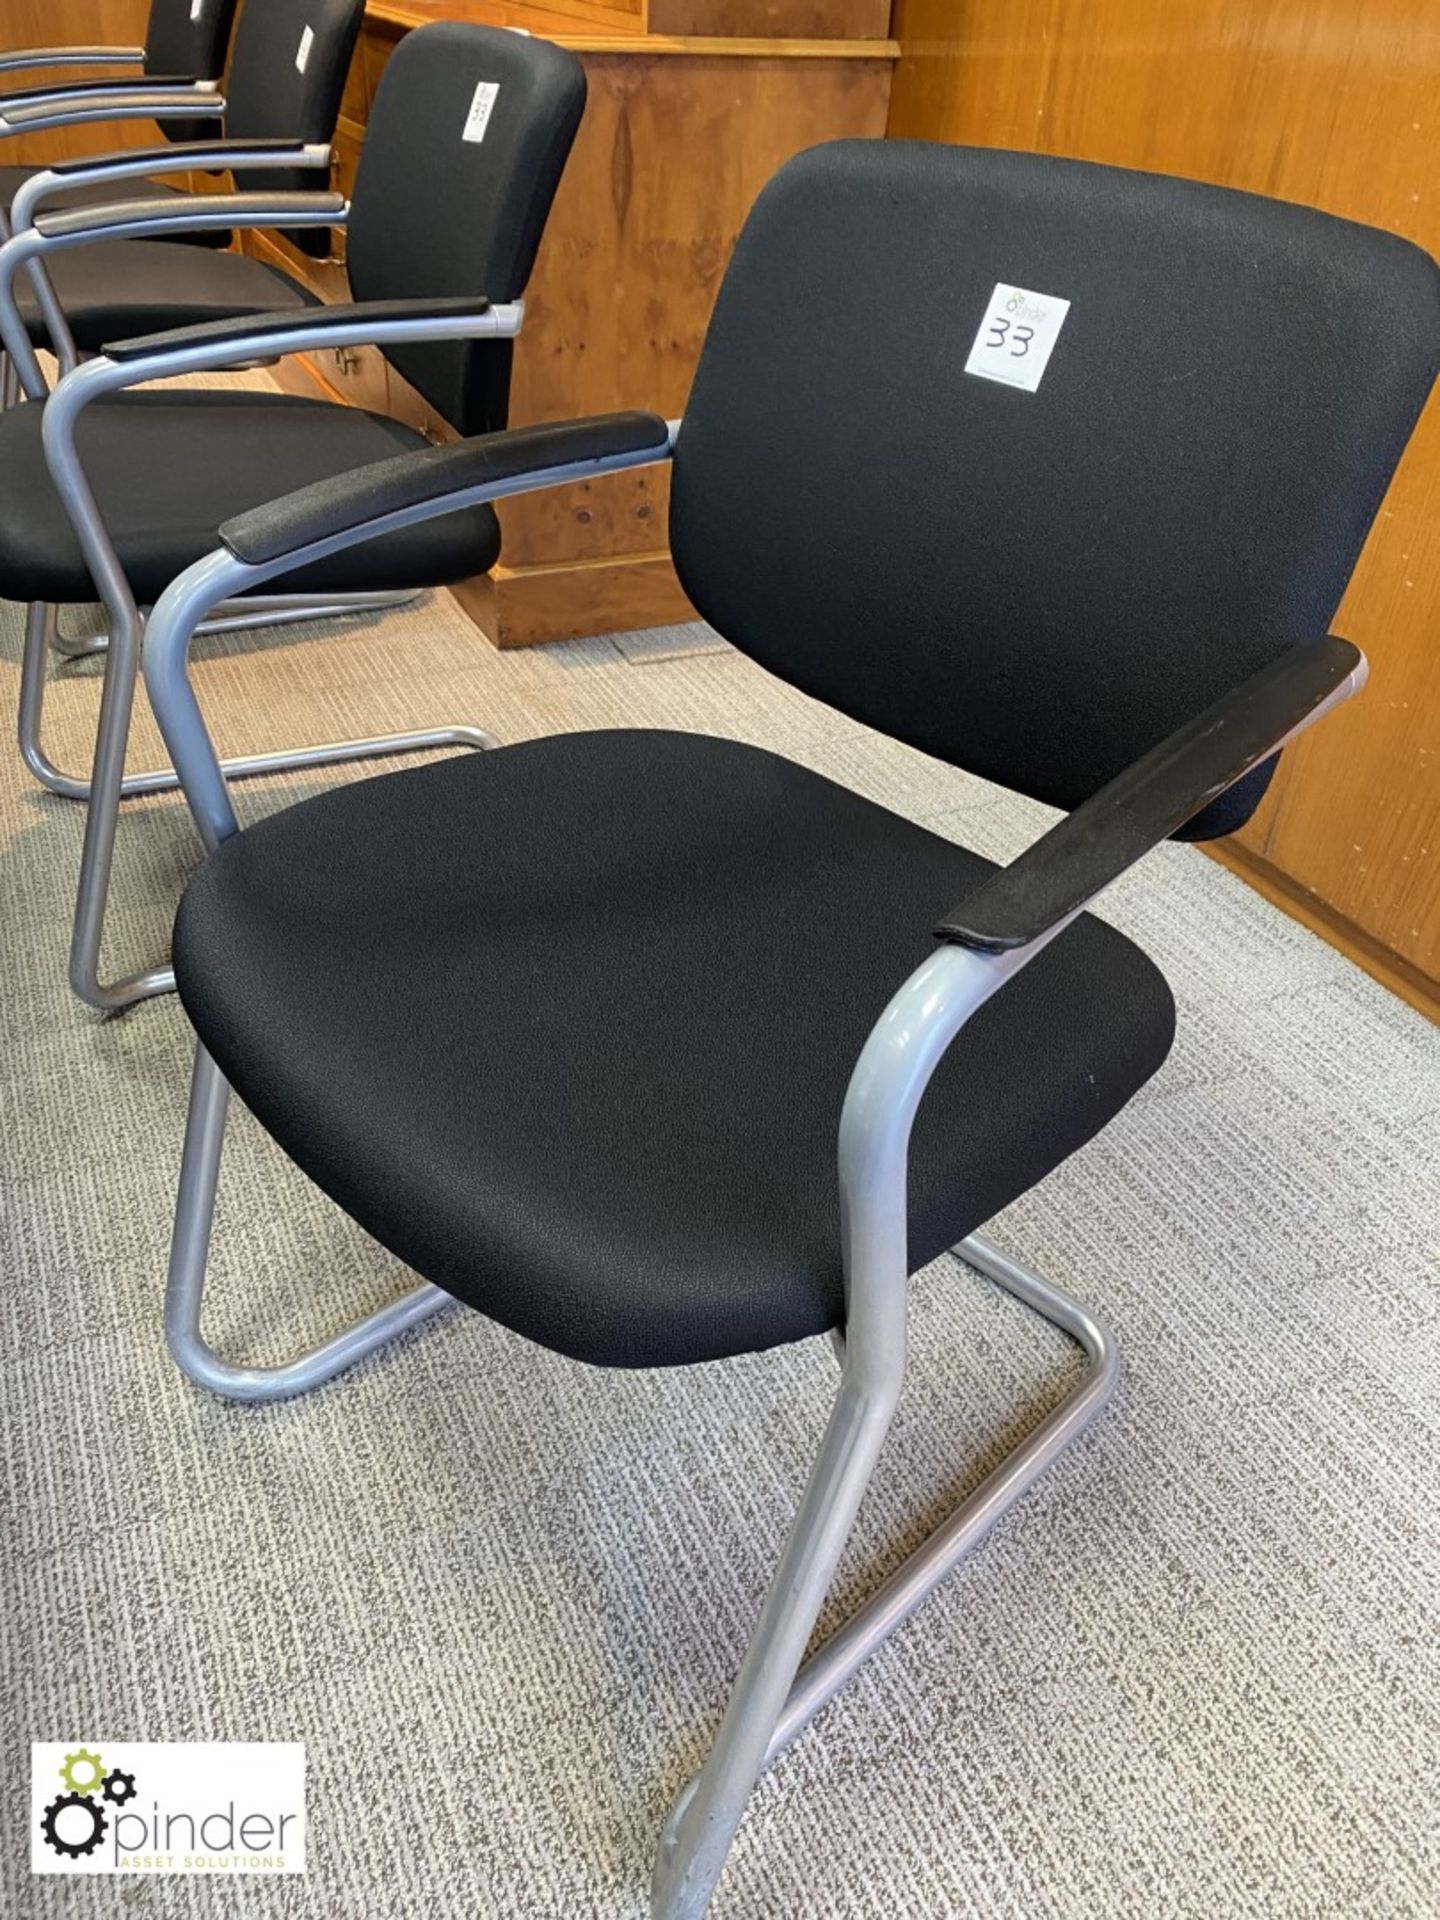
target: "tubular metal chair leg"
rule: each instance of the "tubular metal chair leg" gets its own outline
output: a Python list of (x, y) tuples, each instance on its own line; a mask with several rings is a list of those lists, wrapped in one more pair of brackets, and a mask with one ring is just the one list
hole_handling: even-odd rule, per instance
[(200, 1326), (205, 1277), (230, 1087), (205, 1049), (197, 1044), (165, 1302), (165, 1335), (170, 1352), (189, 1379), (228, 1399), (250, 1403), (271, 1402), (306, 1392), (331, 1378), (383, 1344), (454, 1302), (442, 1289), (424, 1283), (314, 1349), (283, 1365), (245, 1368), (223, 1360), (205, 1343)]
[[(79, 998), (100, 1011), (116, 1011), (174, 988), (173, 972), (159, 966), (109, 984), (100, 981), (99, 963), (119, 807), (123, 799), (175, 790), (179, 779), (172, 768), (124, 776), (123, 769), (138, 670), (140, 635), (119, 628), (106, 653), (94, 767), (89, 780), (65, 773), (44, 752), (41, 735), (47, 652), (56, 625), (56, 609), (35, 603), (28, 609), (18, 717), (19, 749), (27, 767), (45, 788), (59, 797), (89, 802), (71, 945), (70, 981)], [(220, 762), (226, 779), (238, 779), (456, 747), (484, 750), (499, 744), (491, 733), (476, 727), (450, 726), (241, 757)]]
[[(409, 605), (421, 598), (418, 590), (331, 596), (278, 595), (262, 596), (223, 605), (195, 630), (200, 636), (342, 618)], [(67, 635), (57, 625), (50, 639), (53, 650), (62, 657), (71, 660), (96, 656), (108, 649), (109, 633)]]
[(882, 1443), (893, 1405), (890, 1378), (862, 1393), (851, 1388), (848, 1353), (844, 1381), (787, 1544), (715, 1741), (702, 1769), (678, 1796), (664, 1829), (652, 1885), (652, 1920), (701, 1920), (755, 1780), (871, 1655), (1099, 1413), (1118, 1379), (1118, 1356), (1108, 1328), (1077, 1301), (976, 1234), (955, 1250), (959, 1256), (1076, 1339), (1090, 1362), (1083, 1377), (1036, 1429), (993, 1470), (879, 1589), (800, 1668), (800, 1660)]

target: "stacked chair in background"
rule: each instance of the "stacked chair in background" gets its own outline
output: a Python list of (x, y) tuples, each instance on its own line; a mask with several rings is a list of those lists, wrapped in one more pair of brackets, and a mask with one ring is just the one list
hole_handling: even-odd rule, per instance
[[(302, 219), (289, 237), (322, 254), (329, 249), (329, 227), (312, 221), (321, 200), (341, 209), (339, 197), (305, 192), (308, 174), (324, 186), (343, 89), (364, 13), (364, 0), (246, 0), (234, 37), (219, 137), (76, 161), (34, 171), (10, 202), (12, 227), (22, 231), (49, 213), (48, 232), (64, 235), (68, 218), (85, 237), (83, 244), (49, 252), (42, 270), (20, 276), (15, 291), (31, 344), (56, 350), (62, 374), (110, 340), (248, 314), (314, 306), (316, 297), (295, 278), (228, 247), (237, 226), (283, 228), (287, 196)], [(246, 192), (158, 194), (154, 174), (224, 168), (245, 182)], [(33, 396), (38, 376), (31, 364), (24, 388)], [(108, 198), (83, 207), (77, 204), (102, 191)]]
[[(19, 725), (22, 756), (50, 791), (88, 803), (69, 977), (86, 1003), (111, 1011), (173, 984), (163, 964), (114, 983), (99, 979), (99, 952), (120, 801), (175, 785), (169, 769), (125, 777), (123, 767), (146, 608), (191, 561), (214, 549), (220, 523), (290, 487), (337, 480), (372, 461), (427, 444), (415, 430), (385, 415), (272, 391), (128, 391), (140, 384), (318, 348), (373, 343), (459, 433), (492, 431), (506, 421), (512, 339), (522, 323), (521, 297), (585, 103), (584, 73), (574, 56), (540, 39), (475, 26), (440, 24), (404, 38), (378, 86), (352, 199), (284, 190), (40, 216), (0, 248), (0, 330), (31, 397), (0, 417), (0, 595), (28, 604)], [(124, 256), (143, 236), (206, 220), (223, 226), (343, 227), (353, 303), (320, 306), (284, 275), (236, 255), (196, 254), (196, 264), (256, 269), (260, 297), (273, 287), (272, 307), (154, 330), (165, 309), (151, 309), (46, 394), (17, 292), (25, 274), (97, 247)], [(492, 566), (499, 552), (499, 523), (486, 507), (402, 534), (368, 552), (299, 569), (261, 602), (267, 617), (339, 611), (468, 578)], [(45, 754), (40, 733), (47, 660), (58, 609), (101, 598), (109, 621), (95, 763), (88, 778), (62, 772)], [(257, 755), (229, 763), (232, 777), (426, 749), (493, 744), (483, 729), (462, 725)], [(463, 138), (478, 87), (497, 89), (483, 141)], [(274, 5), (309, 14), (312, 0), (249, 0), (240, 31)]]
[[(217, 90), (229, 46), (236, 0), (151, 0), (145, 44), (137, 48), (62, 46), (0, 53), (0, 140), (70, 125), (129, 120), (154, 120), (172, 144), (212, 130), (208, 123), (226, 112)], [(128, 197), (128, 185), (114, 181), (61, 188), (51, 204), (94, 205)], [(9, 235), (9, 211), (16, 195), (40, 168), (3, 164), (0, 168), (0, 235)], [(115, 69), (106, 77), (81, 81), (11, 84), (18, 75), (40, 71), (61, 72), (70, 67)], [(132, 148), (126, 158), (149, 158), (160, 168), (173, 162), (173, 149), (165, 148), (138, 157)], [(178, 190), (156, 183), (153, 195), (167, 197)]]

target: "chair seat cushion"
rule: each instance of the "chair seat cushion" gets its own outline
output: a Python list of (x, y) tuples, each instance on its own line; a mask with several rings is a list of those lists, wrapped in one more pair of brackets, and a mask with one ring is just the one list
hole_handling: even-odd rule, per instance
[[(177, 389), (147, 390), (96, 403), (82, 415), (77, 440), (81, 461), (131, 586), (141, 604), (151, 604), (180, 571), (218, 547), (217, 529), (227, 519), (290, 491), (427, 444), (419, 434), (386, 416), (274, 391)], [(92, 601), (96, 596), (84, 558), (45, 462), (41, 438), (42, 406), (29, 402), (0, 415), (0, 597), (57, 604)], [(491, 509), (479, 506), (376, 541), (284, 577), (284, 590), (326, 593), (443, 585), (485, 572), (499, 551), (499, 527)]]
[[(931, 926), (992, 864), (807, 771), (753, 747), (672, 732), (614, 731), (556, 737), (368, 780), (297, 805), (226, 841), (191, 881), (176, 919), (174, 955), (180, 993), (200, 1037), (243, 1100), (300, 1166), (374, 1237), (450, 1293), (545, 1346), (600, 1365), (651, 1366), (694, 1362), (800, 1339), (844, 1321), (836, 1162), (841, 1101), (863, 1041), (892, 994), (934, 947)], [(989, 1002), (958, 1038), (925, 1095), (911, 1146), (911, 1271), (964, 1237), (1093, 1136), (1164, 1060), (1174, 1028), (1166, 981), (1135, 945), (1086, 915)]]
[[(316, 296), (282, 272), (248, 256), (191, 247), (161, 240), (113, 240), (51, 254), (45, 265), (79, 349), (95, 353), (112, 341), (229, 318), (319, 305)], [(49, 340), (29, 281), (21, 282), (20, 305), (33, 341), (44, 347)]]
[[(104, 205), (140, 199), (170, 198), (186, 190), (160, 180), (131, 178), (64, 189), (45, 201), (41, 213), (53, 213), (82, 207)], [(0, 204), (8, 211), (21, 185), (39, 169), (11, 165), (0, 167)], [(231, 237), (229, 230), (176, 236), (185, 244), (210, 249), (227, 246)]]

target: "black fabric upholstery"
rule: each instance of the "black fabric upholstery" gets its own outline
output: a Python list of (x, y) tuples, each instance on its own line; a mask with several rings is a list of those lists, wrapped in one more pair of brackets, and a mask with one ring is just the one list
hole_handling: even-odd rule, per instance
[[(140, 334), (272, 310), (313, 310), (320, 304), (302, 283), (251, 256), (190, 248), (167, 240), (105, 240), (50, 255), (47, 268), (79, 349), (95, 353), (118, 333)], [(49, 344), (45, 326), (28, 279), (19, 282), (20, 306), (32, 339), (41, 346)], [(131, 196), (147, 189), (130, 182)]]
[[(585, 73), (574, 55), (540, 39), (469, 24), (437, 23), (403, 38), (385, 69), (374, 100), (355, 183), (347, 232), (347, 266), (356, 300), (481, 295), (499, 303), (522, 294), (585, 103)], [(395, 368), (461, 433), (491, 432), (506, 422), (511, 354), (509, 342), (463, 342), (386, 349)], [(462, 137), (480, 82), (498, 87), (483, 140)]]
[[(989, 863), (794, 765), (748, 746), (666, 732), (609, 732), (557, 737), (347, 786), (289, 809), (224, 842), (191, 882), (179, 911), (173, 947), (179, 990), (199, 1036), (243, 1099), (293, 1158), (362, 1225), (420, 1273), (544, 1346), (599, 1364), (656, 1367), (763, 1348), (826, 1330), (843, 1319), (835, 1143), (844, 1088), (872, 1022), (930, 946), (933, 920)], [(982, 1009), (951, 1050), (924, 1099), (912, 1142), (910, 1256), (912, 1271), (984, 1221), (1099, 1131), (1165, 1058), (1174, 1014), (1165, 981), (1138, 948), (1085, 917)]]
[[(420, 435), (389, 418), (334, 404), (267, 392), (175, 389), (138, 392), (94, 405), (83, 414), (77, 439), (81, 460), (127, 577), (141, 603), (152, 601), (187, 566), (216, 549), (220, 524), (274, 496), (426, 444)], [(61, 604), (92, 601), (96, 596), (73, 530), (49, 478), (40, 440), (41, 405), (27, 402), (0, 417), (0, 598)], [(295, 591), (339, 592), (446, 584), (489, 569), (499, 552), (498, 524), (488, 508), (476, 508), (388, 538), (283, 579)]]
[[(297, 138), (307, 143), (326, 144), (333, 138), (344, 86), (364, 12), (364, 0), (245, 0), (225, 89), (225, 137), (243, 139)], [(320, 184), (313, 171), (280, 167), (247, 173), (243, 182), (248, 191), (304, 191)], [(299, 250), (322, 258), (332, 246), (328, 229), (301, 229), (286, 235)], [(302, 36), (313, 35), (303, 74), (297, 64)]]
[(220, 527), (221, 539), (232, 552), (253, 564), (264, 564), (306, 545), (358, 527), (375, 518), (470, 489), (626, 453), (652, 451), (658, 456), (668, 447), (668, 425), (661, 417), (641, 412), (623, 412), (579, 420), (539, 424), (405, 454), (271, 502)]
[[(1429, 256), (1399, 238), (1304, 208), (1200, 184), (1033, 155), (889, 141), (835, 143), (796, 157), (765, 189), (745, 226), (719, 296), (675, 451), (670, 532), (676, 567), (695, 606), (734, 643), (807, 692), (921, 748), (1041, 799), (1070, 808), (1289, 643), (1326, 631), (1440, 361), (1440, 276)], [(998, 282), (1071, 301), (1040, 388), (1031, 394), (962, 371)], [(1233, 830), (1257, 803), (1264, 775), (1251, 777), (1194, 825), (1198, 834)]]
[[(201, 0), (198, 18), (191, 19), (194, 0), (151, 0), (146, 36), (144, 70), (146, 76), (186, 75), (198, 80), (219, 80), (224, 70), (237, 0)], [(186, 141), (214, 131), (214, 123), (199, 120), (159, 122), (163, 137), (173, 141)]]
[(147, 77), (182, 75), (198, 80), (218, 80), (223, 72), (237, 0), (199, 0), (198, 9), (194, 0), (151, 0), (144, 44), (144, 72)]

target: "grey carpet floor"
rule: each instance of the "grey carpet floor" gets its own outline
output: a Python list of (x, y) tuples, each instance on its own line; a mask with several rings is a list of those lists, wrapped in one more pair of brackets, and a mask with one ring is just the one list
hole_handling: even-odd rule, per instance
[[(191, 1389), (163, 1353), (159, 1310), (190, 1047), (173, 999), (102, 1023), (68, 997), (63, 956), (81, 817), (30, 786), (0, 755), (0, 1086), (3, 1090), (0, 1358), (6, 1551), (0, 1625), (8, 1708), (0, 1908), (32, 1915), (640, 1916), (661, 1812), (705, 1747), (795, 1503), (836, 1378), (827, 1344), (662, 1376), (605, 1376), (535, 1350), (474, 1315), (449, 1314), (304, 1402), (240, 1411)], [(995, 1224), (994, 1235), (1113, 1318), (1127, 1370), (1107, 1415), (760, 1784), (713, 1909), (718, 1920), (1107, 1916), (1120, 1920), (1414, 1916), (1440, 1913), (1440, 1339), (1440, 1034), (1197, 852), (1170, 846), (1119, 887), (1105, 911), (1164, 964), (1180, 1001), (1180, 1038), (1167, 1068), (1104, 1136)], [(231, 642), (201, 664), (203, 698), (229, 751), (465, 717), (511, 740), (560, 729), (636, 722), (713, 731), (766, 743), (998, 858), (1016, 853), (1046, 813), (837, 720), (693, 628), (497, 656), (442, 597), (417, 614)], [(303, 1880), (30, 1881), (22, 1863), (29, 1740), (285, 1738), (309, 1743), (312, 1868)], [(1067, 1344), (948, 1258), (915, 1281), (912, 1378), (830, 1613), (862, 1594), (1072, 1377)], [(227, 1150), (208, 1330), (232, 1354), (275, 1359), (397, 1292), (406, 1277), (302, 1180), (242, 1115)], [(161, 800), (126, 810), (110, 950), (117, 966), (154, 956), (196, 847), (179, 805)], [(48, 733), (59, 756), (81, 762), (94, 715), (94, 675), (68, 668), (52, 688)], [(13, 710), (20, 623), (3, 610), (0, 706)], [(243, 793), (247, 815), (318, 784), (297, 780)], [(142, 723), (134, 763), (156, 753)]]

